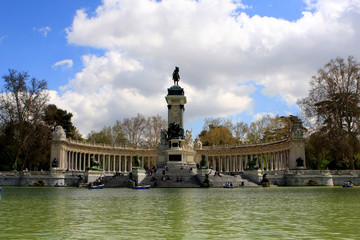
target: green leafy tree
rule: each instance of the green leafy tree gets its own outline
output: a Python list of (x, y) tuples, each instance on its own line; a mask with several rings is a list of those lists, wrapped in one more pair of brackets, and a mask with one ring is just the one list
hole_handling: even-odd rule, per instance
[(61, 125), (65, 131), (67, 139), (68, 138), (79, 140), (83, 139), (82, 138), (81, 135), (74, 125), (73, 124), (71, 120), (73, 116), (73, 114), (57, 107), (57, 106), (53, 104), (50, 104), (46, 106), (44, 116), (44, 120), (48, 125), (52, 131), (54, 131), (56, 126)]

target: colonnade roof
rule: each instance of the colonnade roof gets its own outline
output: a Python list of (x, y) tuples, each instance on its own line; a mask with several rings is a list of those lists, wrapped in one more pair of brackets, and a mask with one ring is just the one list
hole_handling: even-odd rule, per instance
[[(140, 155), (157, 155), (158, 148), (147, 146), (125, 147), (127, 146), (112, 145), (100, 144), (84, 142), (76, 140), (66, 139), (68, 140), (54, 141), (62, 145), (69, 151), (75, 151), (98, 154), (129, 155), (139, 154)], [(204, 146), (201, 148), (195, 148), (194, 150), (199, 154), (210, 154), (208, 155), (224, 154), (228, 155), (235, 154), (259, 154), (277, 152), (287, 150), (290, 148), (290, 144), (293, 139), (287, 138), (289, 139), (283, 139), (276, 141), (263, 143), (251, 144), (226, 146)]]

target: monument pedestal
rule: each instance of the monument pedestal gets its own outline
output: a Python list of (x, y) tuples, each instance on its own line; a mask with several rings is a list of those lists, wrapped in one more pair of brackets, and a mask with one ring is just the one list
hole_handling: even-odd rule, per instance
[(87, 172), (86, 170), (86, 175), (85, 175), (87, 179), (87, 183), (95, 182), (99, 177), (104, 175), (104, 174), (103, 170), (88, 170)]
[(138, 184), (142, 184), (140, 183), (145, 179), (146, 175), (145, 169), (137, 167), (133, 167), (132, 170), (133, 175), (135, 179)]

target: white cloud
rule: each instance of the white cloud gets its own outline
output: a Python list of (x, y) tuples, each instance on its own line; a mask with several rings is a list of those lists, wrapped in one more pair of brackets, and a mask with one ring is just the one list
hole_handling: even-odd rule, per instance
[(308, 81), (313, 74), (333, 57), (353, 55), (360, 57), (358, 42), (360, 35), (360, 2), (353, 0), (336, 1), (332, 0), (307, 1), (309, 11), (303, 12), (303, 17), (294, 22), (274, 18), (254, 16), (250, 17), (240, 10), (247, 7), (239, 1), (208, 0), (198, 1), (186, 1), (164, 0), (160, 2), (153, 1), (105, 0), (90, 17), (84, 10), (78, 10), (72, 24), (67, 30), (67, 39), (70, 44), (100, 48), (106, 52), (102, 57), (90, 54), (83, 56), (84, 67), (62, 90), (61, 101), (77, 113), (79, 128), (83, 132), (101, 128), (106, 123), (111, 124), (117, 119), (121, 120), (125, 116), (133, 116), (138, 112), (144, 114), (161, 114), (166, 117), (166, 104), (164, 98), (167, 89), (171, 84), (171, 74), (175, 66), (180, 66), (180, 85), (184, 88), (188, 99), (186, 119), (194, 119), (205, 116), (227, 116), (252, 111), (254, 102), (251, 96), (255, 88), (247, 85), (250, 81), (263, 87), (262, 94), (279, 97), (290, 106), (307, 94)]
[(272, 117), (272, 118), (276, 116), (277, 115), (271, 112), (260, 112), (262, 113), (258, 113), (253, 116), (253, 121), (255, 121), (259, 120), (264, 117), (268, 116)]
[(48, 26), (43, 27), (39, 28), (33, 27), (34, 32), (35, 31), (38, 31), (40, 33), (45, 37), (47, 37), (48, 32), (52, 31), (50, 30), (52, 29)]
[(61, 67), (62, 70), (67, 70), (72, 68), (73, 66), (73, 61), (70, 59), (65, 59), (60, 61), (59, 61), (52, 65), (52, 68), (57, 69), (59, 67)]
[(8, 37), (6, 36), (0, 36), (0, 43), (6, 38)]

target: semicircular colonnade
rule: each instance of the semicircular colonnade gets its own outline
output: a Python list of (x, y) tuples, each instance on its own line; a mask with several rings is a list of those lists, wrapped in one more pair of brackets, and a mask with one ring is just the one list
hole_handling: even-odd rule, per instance
[[(256, 169), (270, 171), (293, 169), (297, 167), (296, 159), (301, 158), (305, 160), (304, 142), (303, 139), (295, 139), (290, 138), (272, 142), (247, 145), (227, 146), (205, 146), (193, 149), (196, 151), (195, 159), (196, 163), (199, 163), (203, 154), (207, 156), (207, 163), (208, 167), (216, 171), (225, 172), (240, 172)], [(51, 168), (55, 170), (72, 171), (86, 171), (90, 166), (92, 156), (101, 164), (102, 168), (105, 173), (111, 173), (120, 172), (124, 173), (131, 172), (133, 163), (132, 160), (134, 156), (138, 155), (141, 161), (141, 167), (146, 168), (150, 168), (157, 165), (158, 157), (158, 152), (157, 148), (152, 147), (128, 147), (114, 146), (102, 144), (89, 143), (67, 139), (63, 137), (59, 139), (55, 136), (52, 141), (51, 158), (51, 166), (56, 158), (57, 164)]]

